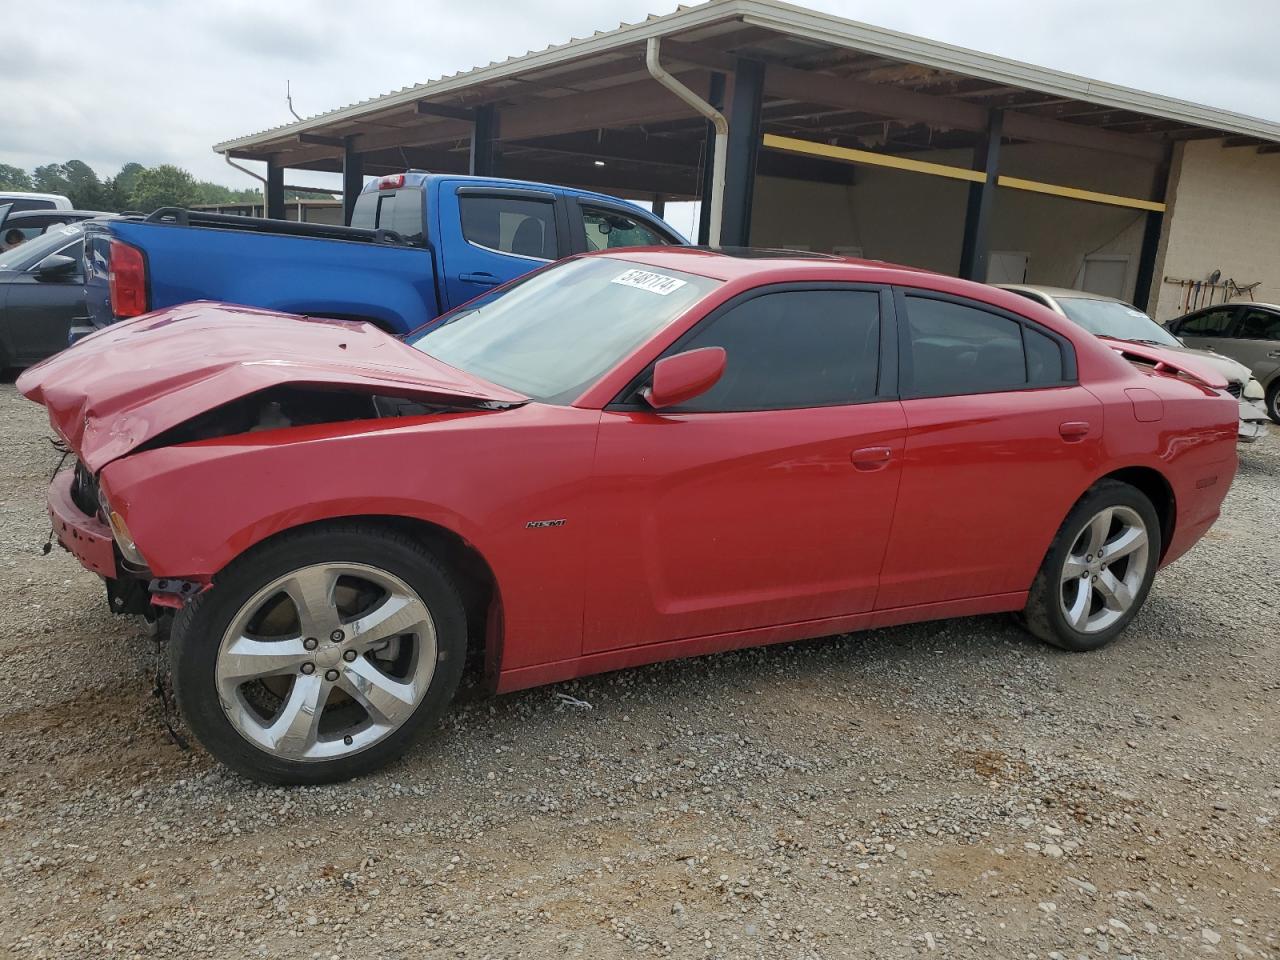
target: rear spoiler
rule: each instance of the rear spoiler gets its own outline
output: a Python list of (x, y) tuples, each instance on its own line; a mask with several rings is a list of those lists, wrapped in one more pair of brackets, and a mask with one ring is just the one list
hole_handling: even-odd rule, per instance
[(1228, 381), (1214, 366), (1197, 357), (1164, 350), (1160, 347), (1103, 337), (1108, 346), (1127, 360), (1154, 367), (1155, 372), (1171, 376), (1190, 379), (1214, 390), (1227, 389)]

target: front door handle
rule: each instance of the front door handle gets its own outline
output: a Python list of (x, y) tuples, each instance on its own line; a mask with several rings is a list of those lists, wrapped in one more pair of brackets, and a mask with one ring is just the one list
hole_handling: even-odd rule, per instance
[(1272, 351), (1267, 355), (1269, 359), (1280, 359), (1280, 350), (1275, 350), (1277, 351)]
[(872, 471), (882, 469), (890, 462), (892, 454), (891, 448), (884, 446), (860, 448), (851, 454), (851, 460), (856, 469), (863, 471)]
[(1089, 423), (1085, 421), (1068, 421), (1060, 424), (1059, 431), (1062, 438), (1069, 442), (1075, 442), (1084, 439), (1088, 434), (1091, 428)]
[(462, 273), (459, 279), (463, 281), (482, 285), (491, 286), (498, 285), (501, 281), (495, 276), (488, 272), (481, 271), (477, 272)]

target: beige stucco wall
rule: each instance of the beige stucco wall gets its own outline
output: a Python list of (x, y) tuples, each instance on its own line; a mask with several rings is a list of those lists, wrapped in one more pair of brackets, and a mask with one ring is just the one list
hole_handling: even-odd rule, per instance
[(1167, 197), (1168, 208), (1157, 258), (1153, 296), (1154, 316), (1162, 323), (1182, 313), (1183, 289), (1163, 281), (1164, 277), (1203, 279), (1216, 269), (1241, 284), (1262, 281), (1253, 296), (1257, 301), (1280, 302), (1280, 154), (1259, 154), (1254, 147), (1223, 147), (1220, 140), (1187, 141), (1176, 148)]
[[(757, 180), (752, 219), (752, 244), (760, 246), (809, 245), (813, 250), (829, 252), (836, 246), (861, 246), (865, 257), (917, 266), (954, 275), (959, 269), (968, 186), (963, 181), (869, 166), (857, 166), (853, 186), (764, 177)], [(1008, 189), (997, 190), (990, 235), (991, 250), (1028, 253), (1028, 282), (1069, 287), (1075, 284), (1087, 253), (1129, 256), (1128, 296), (1132, 297), (1146, 214), (1140, 211)], [(1093, 152), (1033, 144), (1007, 146), (1002, 152), (1001, 170), (1015, 176), (1129, 196), (1149, 197), (1154, 171), (1152, 165), (1109, 158)], [(972, 157), (965, 151), (934, 152), (923, 159), (967, 168)]]

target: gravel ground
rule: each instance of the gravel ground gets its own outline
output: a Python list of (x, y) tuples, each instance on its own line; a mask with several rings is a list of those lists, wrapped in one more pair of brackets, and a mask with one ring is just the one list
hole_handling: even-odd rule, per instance
[[(322, 788), (265, 789), (227, 773), (198, 748), (183, 751), (170, 740), (152, 688), (157, 652), (139, 623), (107, 615), (98, 582), (59, 549), (42, 558), (44, 485), (56, 462), (40, 411), (4, 384), (0, 399), (0, 956), (24, 958), (171, 957), (751, 957), (1280, 957), (1280, 585), (1280, 432), (1246, 450), (1223, 518), (1196, 551), (1160, 575), (1143, 615), (1120, 642), (1095, 655), (1066, 655), (1038, 645), (1003, 616), (936, 623), (654, 666), (499, 698), (478, 697), (454, 709), (439, 733), (401, 762), (363, 781)], [(590, 703), (591, 710), (559, 702), (557, 692)]]

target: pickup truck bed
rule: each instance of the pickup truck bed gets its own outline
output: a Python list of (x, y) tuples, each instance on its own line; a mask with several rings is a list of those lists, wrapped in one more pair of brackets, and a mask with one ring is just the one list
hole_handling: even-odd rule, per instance
[(86, 300), (94, 328), (143, 312), (196, 300), (216, 300), (303, 314), (369, 321), (392, 333), (403, 334), (491, 288), (567, 255), (608, 247), (685, 243), (668, 225), (636, 205), (602, 195), (557, 186), (496, 179), (410, 172), (370, 181), (358, 199), (351, 227), (241, 217), (165, 208), (149, 216), (90, 223), (86, 230)]

